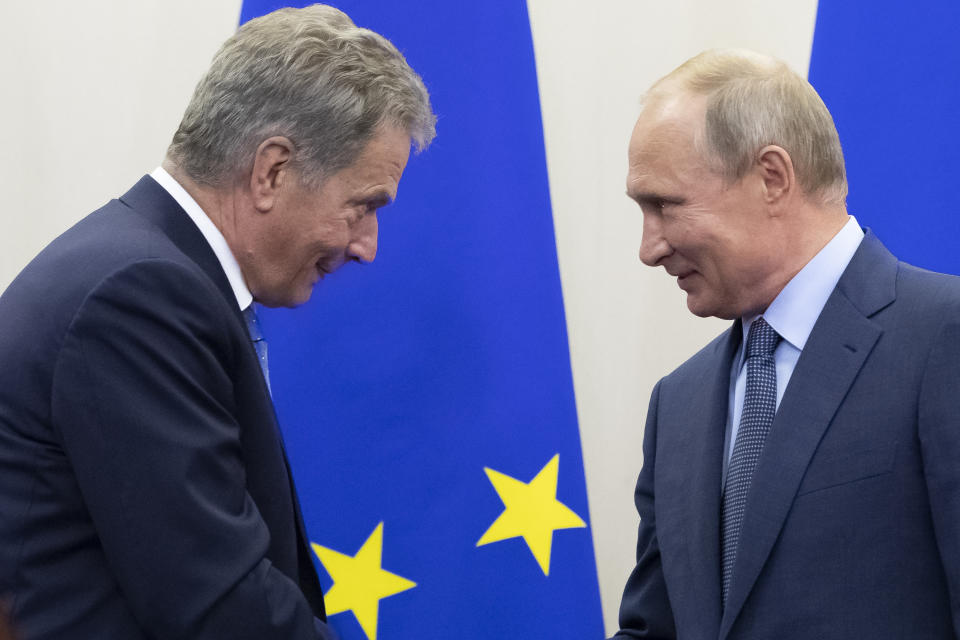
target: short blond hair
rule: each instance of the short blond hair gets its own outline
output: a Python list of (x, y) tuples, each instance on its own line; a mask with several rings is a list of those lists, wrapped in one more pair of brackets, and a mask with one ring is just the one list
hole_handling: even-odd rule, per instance
[(684, 92), (705, 96), (707, 101), (702, 139), (704, 155), (714, 163), (717, 170), (731, 182), (739, 180), (755, 162), (757, 152), (766, 145), (777, 145), (786, 150), (792, 160), (799, 185), (808, 196), (816, 197), (827, 203), (844, 203), (848, 190), (843, 153), (833, 119), (822, 100), (810, 83), (777, 59), (746, 50), (708, 50), (690, 59), (655, 84), (644, 98), (645, 105)]

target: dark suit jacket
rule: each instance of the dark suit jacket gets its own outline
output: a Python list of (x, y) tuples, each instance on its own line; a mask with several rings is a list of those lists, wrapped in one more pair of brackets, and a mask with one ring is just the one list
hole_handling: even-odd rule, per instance
[(49, 245), (0, 296), (0, 592), (11, 602), (14, 619), (26, 639), (152, 638), (307, 639), (332, 637), (323, 619), (323, 603), (269, 394), (233, 292), (212, 250), (187, 215), (155, 181), (145, 176), (126, 194), (90, 215)]
[(926, 272), (897, 261), (869, 231), (816, 322), (782, 399), (750, 489), (727, 608), (721, 612), (719, 529), (722, 461), (731, 363), (742, 335), (739, 322), (660, 382), (652, 394), (644, 441), (644, 461), (635, 496), (640, 518), (637, 565), (629, 578), (621, 607), (619, 638), (680, 638), (684, 640), (820, 640), (945, 639), (960, 633), (960, 278)]

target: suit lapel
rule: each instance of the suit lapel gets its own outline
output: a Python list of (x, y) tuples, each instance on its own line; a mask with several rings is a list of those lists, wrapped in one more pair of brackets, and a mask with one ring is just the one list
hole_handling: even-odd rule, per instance
[[(661, 540), (661, 548), (673, 547), (670, 559), (673, 564), (668, 578), (671, 588), (689, 589), (693, 591), (677, 597), (674, 607), (685, 603), (696, 608), (684, 618), (695, 620), (694, 628), (685, 630), (693, 636), (715, 635), (720, 623), (720, 585), (719, 522), (724, 431), (727, 418), (730, 366), (743, 333), (737, 321), (731, 329), (718, 338), (703, 365), (695, 368), (696, 379), (683, 378), (678, 382), (681, 387), (671, 406), (672, 415), (660, 419), (662, 424), (677, 425), (676, 438), (670, 448), (681, 456), (664, 469), (664, 483), (669, 489), (662, 503), (678, 506), (668, 528), (673, 533)], [(678, 547), (670, 543), (681, 541)]]
[(716, 629), (721, 619), (720, 544), (719, 524), (724, 447), (724, 434), (727, 421), (731, 363), (743, 336), (739, 320), (727, 332), (712, 365), (711, 379), (716, 381), (712, 390), (702, 396), (714, 410), (700, 413), (701, 419), (707, 417), (708, 435), (702, 438), (699, 446), (694, 450), (704, 459), (693, 462), (699, 470), (694, 482), (691, 518), (693, 534), (693, 544), (689, 550), (698, 592), (697, 602), (702, 603), (702, 615), (707, 628)]
[(726, 637), (766, 562), (786, 520), (805, 472), (826, 430), (883, 331), (868, 318), (895, 298), (896, 261), (869, 231), (824, 308), (797, 363), (766, 441), (748, 496), (728, 603), (723, 615), (720, 638)]
[[(215, 253), (201, 232), (172, 196), (150, 176), (144, 176), (119, 200), (162, 230), (179, 249), (192, 260), (209, 276), (228, 303), (240, 325), (246, 327), (246, 322), (239, 308), (232, 288)], [(256, 375), (269, 410), (264, 412), (272, 422), (270, 426), (277, 439), (287, 476), (295, 523), (297, 542), (297, 565), (301, 586), (316, 616), (325, 620), (324, 604), (320, 585), (312, 559), (307, 535), (275, 408), (265, 382), (261, 375)], [(253, 360), (258, 361), (253, 345), (248, 341)]]

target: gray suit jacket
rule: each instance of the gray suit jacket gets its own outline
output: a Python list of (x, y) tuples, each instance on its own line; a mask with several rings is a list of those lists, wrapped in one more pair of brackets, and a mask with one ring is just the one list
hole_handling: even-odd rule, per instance
[(721, 611), (719, 530), (722, 460), (731, 362), (742, 336), (739, 322), (660, 382), (652, 394), (644, 442), (644, 462), (634, 498), (641, 518), (636, 566), (625, 588), (618, 637), (696, 640), (885, 639), (943, 639), (960, 634), (960, 278), (925, 271), (898, 262), (869, 230), (817, 321), (785, 391), (750, 489), (728, 605)]

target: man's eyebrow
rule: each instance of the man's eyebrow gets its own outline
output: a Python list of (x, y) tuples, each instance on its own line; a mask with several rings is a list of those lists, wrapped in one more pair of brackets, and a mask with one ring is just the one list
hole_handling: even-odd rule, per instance
[(625, 193), (630, 198), (639, 203), (647, 203), (660, 201), (671, 204), (682, 204), (686, 201), (682, 198), (674, 196), (669, 196), (662, 193), (646, 191), (631, 192), (628, 188)]
[(362, 202), (375, 205), (379, 208), (393, 203), (394, 199), (390, 193), (385, 189), (379, 189), (363, 195), (360, 199)]

